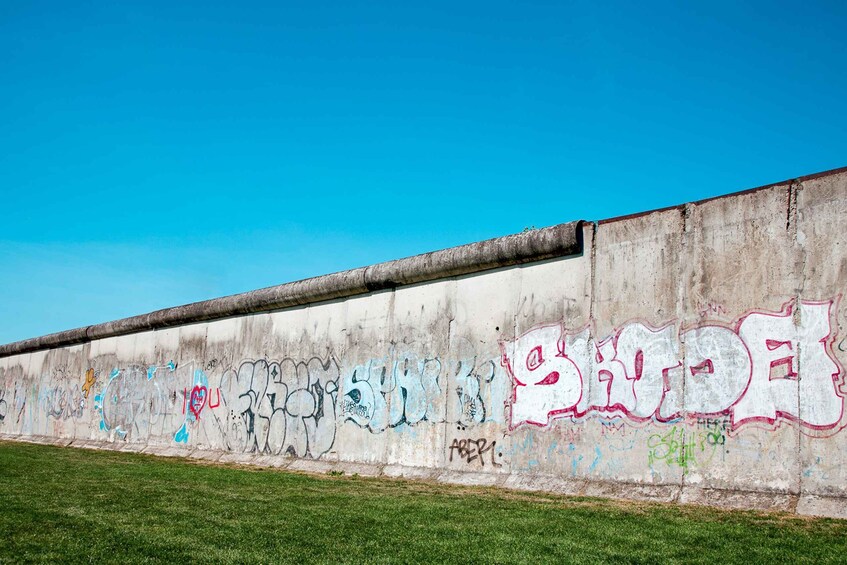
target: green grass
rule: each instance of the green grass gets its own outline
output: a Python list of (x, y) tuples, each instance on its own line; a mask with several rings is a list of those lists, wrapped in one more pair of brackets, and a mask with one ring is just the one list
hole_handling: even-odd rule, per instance
[(520, 493), (484, 488), (464, 488), (429, 483), (344, 476), (311, 476), (272, 470), (206, 465), (190, 461), (111, 452), (0, 442), (0, 561), (224, 562), (475, 563), (686, 562), (696, 563), (831, 562), (847, 560), (847, 521), (806, 519), (777, 514), (721, 511), (699, 507), (629, 503)]

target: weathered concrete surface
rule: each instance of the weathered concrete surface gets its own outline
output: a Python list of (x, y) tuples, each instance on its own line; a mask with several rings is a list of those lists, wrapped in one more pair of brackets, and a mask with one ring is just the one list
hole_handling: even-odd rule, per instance
[(0, 437), (92, 448), (104, 448), (322, 473), (343, 472), (586, 495), (777, 509), (847, 518), (847, 417), (843, 411), (847, 320), (840, 296), (847, 281), (847, 236), (840, 225), (847, 214), (847, 169), (715, 199), (598, 223), (573, 223), (117, 321), (0, 347)]

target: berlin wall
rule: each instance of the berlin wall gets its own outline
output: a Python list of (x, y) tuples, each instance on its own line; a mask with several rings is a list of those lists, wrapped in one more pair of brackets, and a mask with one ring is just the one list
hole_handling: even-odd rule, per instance
[(5, 438), (255, 463), (319, 472), (334, 470), (586, 495), (687, 502), (847, 517), (847, 418), (844, 407), (847, 354), (847, 312), (840, 298), (847, 285), (847, 168), (705, 201), (601, 222), (576, 222), (19, 342), (0, 347), (0, 434)]

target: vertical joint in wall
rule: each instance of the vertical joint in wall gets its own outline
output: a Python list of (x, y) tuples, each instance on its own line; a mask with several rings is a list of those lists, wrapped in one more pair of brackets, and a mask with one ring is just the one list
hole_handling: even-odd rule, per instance
[[(680, 330), (678, 334), (679, 352), (679, 358), (682, 363), (682, 370), (685, 371), (686, 345), (682, 337), (681, 329), (684, 318), (687, 283), (685, 266), (688, 262), (687, 252), (689, 248), (688, 239), (691, 228), (690, 218), (693, 204), (687, 203), (680, 210), (681, 231), (679, 261), (678, 260), (677, 293), (676, 301), (677, 307), (676, 319), (680, 321)], [(681, 499), (683, 490), (686, 484), (687, 468), (683, 466), (677, 500)], [(685, 417), (685, 391), (686, 379), (682, 378), (682, 391), (681, 412)], [(686, 440), (687, 428), (683, 425), (682, 440), (684, 445)]]
[(788, 191), (787, 200), (786, 230), (787, 230), (793, 240), (796, 238), (797, 228), (797, 191), (799, 182), (795, 180), (790, 183)]
[[(798, 224), (799, 216), (797, 202), (801, 184), (797, 179), (789, 184), (786, 227), (795, 256), (795, 265), (797, 286), (792, 315), (793, 323), (796, 329), (801, 325), (801, 300), (804, 293), (806, 274), (806, 253), (801, 241), (802, 237), (798, 237)], [(803, 491), (803, 449), (804, 437), (799, 425), (797, 428), (797, 451), (796, 455), (797, 467), (797, 491), (791, 498), (790, 511), (796, 512), (796, 508)], [(803, 420), (803, 411), (800, 382), (803, 372), (801, 365), (802, 361), (801, 345), (798, 341), (796, 355), (797, 371), (797, 384), (796, 397), (798, 416)]]
[(590, 275), (589, 320), (589, 327), (593, 328), (595, 306), (595, 302), (597, 294), (596, 287), (596, 243), (598, 228), (598, 222), (590, 222), (591, 227), (590, 250)]
[(796, 180), (791, 182), (789, 189), (789, 200), (787, 225), (792, 244), (797, 255), (795, 261), (797, 276), (797, 282), (795, 302), (796, 306), (794, 310), (794, 320), (795, 324), (800, 324), (800, 318), (799, 304), (805, 290), (806, 276), (806, 252), (804, 244), (804, 235), (799, 229), (798, 193), (802, 190), (802, 184)]

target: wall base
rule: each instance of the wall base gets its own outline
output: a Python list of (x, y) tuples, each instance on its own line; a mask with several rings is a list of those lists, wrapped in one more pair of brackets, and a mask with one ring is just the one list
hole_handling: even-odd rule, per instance
[(753, 510), (823, 517), (847, 519), (847, 497), (838, 497), (808, 494), (707, 489), (675, 485), (648, 485), (632, 483), (574, 480), (545, 475), (511, 474), (497, 474), (451, 471), (428, 468), (302, 459), (285, 456), (261, 455), (169, 446), (147, 446), (140, 444), (116, 444), (112, 442), (38, 436), (24, 436), (0, 434), (0, 440), (64, 447), (130, 452), (165, 457), (180, 457), (224, 464), (248, 465), (315, 474), (339, 473), (371, 477), (400, 478), (466, 486), (486, 486), (522, 491), (645, 502), (688, 504), (738, 510)]

